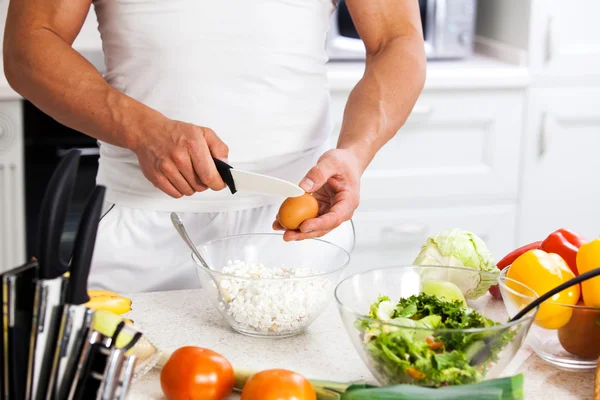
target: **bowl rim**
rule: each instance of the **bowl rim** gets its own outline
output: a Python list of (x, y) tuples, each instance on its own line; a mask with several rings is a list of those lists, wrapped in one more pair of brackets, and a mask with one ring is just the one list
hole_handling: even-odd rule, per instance
[(470, 268), (453, 266), (427, 265), (414, 265), (401, 265), (376, 268), (354, 273), (341, 280), (336, 286), (334, 293), (334, 297), (338, 305), (338, 307), (362, 320), (379, 324), (420, 331), (451, 333), (474, 333), (492, 331), (508, 328), (534, 319), (539, 309), (539, 305), (535, 309), (527, 315), (515, 321), (501, 323), (489, 327), (477, 328), (434, 328), (436, 329), (417, 327), (408, 327), (404, 325), (367, 317), (363, 314), (356, 311), (341, 302), (338, 295), (338, 291), (342, 284), (356, 276), (377, 271), (381, 271), (406, 268), (420, 268), (449, 269), (473, 272), (478, 272), (482, 274), (491, 275), (498, 278), (498, 273), (474, 270)]
[[(520, 297), (532, 301), (536, 299), (528, 295), (523, 294), (515, 291), (508, 287), (503, 281), (509, 280), (517, 283), (523, 286), (527, 287), (534, 293), (539, 296), (535, 291), (522, 283), (508, 277), (507, 273), (510, 267), (510, 265), (501, 270), (500, 274), (498, 278), (498, 284), (507, 290), (511, 291), (515, 295)], [(551, 301), (552, 300), (548, 299), (541, 304), (549, 304), (558, 306), (571, 308), (579, 310), (587, 310), (600, 312), (600, 306), (589, 306), (585, 305), (569, 304)]]
[[(226, 277), (231, 279), (253, 281), (296, 281), (309, 280), (318, 277), (323, 277), (341, 272), (350, 264), (351, 258), (351, 254), (344, 248), (332, 242), (319, 238), (311, 238), (293, 242), (294, 243), (305, 242), (307, 241), (320, 242), (338, 249), (346, 256), (345, 262), (339, 267), (333, 270), (326, 272), (322, 272), (305, 276), (291, 277), (255, 278), (245, 277), (233, 274), (220, 272), (211, 268), (207, 271), (205, 267), (201, 264), (193, 252), (190, 253), (195, 264), (196, 268), (220, 277)], [(249, 233), (229, 235), (208, 241), (196, 246), (196, 248), (213, 244), (217, 242), (223, 242), (228, 240), (246, 237), (256, 236), (275, 237), (279, 237), (283, 238), (283, 233), (271, 232), (266, 232), (264, 233)]]

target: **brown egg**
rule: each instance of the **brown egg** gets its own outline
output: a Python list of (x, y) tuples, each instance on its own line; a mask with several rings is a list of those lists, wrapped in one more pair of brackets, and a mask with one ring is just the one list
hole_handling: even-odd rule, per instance
[(283, 227), (288, 230), (297, 230), (301, 223), (308, 219), (317, 217), (319, 206), (317, 201), (310, 193), (305, 193), (304, 195), (296, 197), (287, 198), (282, 204), (279, 210), (278, 217), (278, 221), (281, 225)]
[[(558, 330), (558, 338), (561, 344), (566, 351), (576, 356), (586, 359), (598, 359), (600, 356), (600, 311), (593, 309), (583, 309), (575, 308), (571, 318), (567, 324)], [(576, 305), (583, 306), (583, 302), (580, 302)]]

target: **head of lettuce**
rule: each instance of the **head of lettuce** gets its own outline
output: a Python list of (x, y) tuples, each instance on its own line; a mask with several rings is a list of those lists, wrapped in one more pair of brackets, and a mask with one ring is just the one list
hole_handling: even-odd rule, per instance
[(472, 232), (456, 229), (450, 229), (429, 237), (422, 247), (420, 252), (413, 263), (415, 265), (461, 267), (486, 272), (490, 274), (468, 273), (450, 270), (443, 278), (455, 284), (460, 288), (467, 299), (475, 299), (485, 294), (491, 286), (497, 284), (497, 277), (499, 273), (492, 255), (483, 241)]

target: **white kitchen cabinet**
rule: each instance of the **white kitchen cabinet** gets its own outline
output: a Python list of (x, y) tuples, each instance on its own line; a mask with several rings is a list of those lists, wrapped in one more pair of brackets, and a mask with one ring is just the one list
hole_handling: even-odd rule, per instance
[(533, 0), (531, 14), (532, 19), (530, 35), (530, 60), (533, 76), (537, 75), (545, 81), (557, 83), (578, 81), (582, 84), (588, 84), (591, 77), (600, 80), (600, 25), (597, 20), (600, 13), (600, 0), (578, 0), (574, 1), (554, 0)]
[(20, 100), (0, 102), (0, 272), (21, 264), (25, 261), (25, 239), (23, 163), (22, 112)]
[(485, 51), (513, 61), (527, 63), (530, 69), (532, 85), (541, 86), (600, 84), (600, 25), (597, 20), (600, 13), (600, 0), (483, 0), (478, 3), (478, 15), (477, 28), (478, 42), (484, 45)]
[(358, 210), (353, 219), (356, 230), (356, 244), (351, 263), (345, 274), (381, 267), (397, 265), (408, 265), (412, 263), (428, 237), (445, 229), (458, 228), (472, 231), (485, 241), (497, 261), (515, 247), (516, 205), (493, 205), (476, 207), (392, 209), (371, 212)]
[[(379, 200), (393, 203), (402, 200), (409, 201), (412, 206), (418, 205), (423, 199), (459, 199), (470, 202), (495, 200), (516, 201), (518, 192), (518, 157), (521, 139), (524, 92), (520, 89), (502, 90), (424, 91), (404, 127), (381, 149), (363, 176), (361, 183), (361, 199), (366, 200)], [(343, 111), (349, 93), (336, 90), (332, 95), (332, 112), (337, 136), (341, 127)]]
[(539, 88), (531, 89), (528, 107), (528, 118), (526, 126), (526, 138), (524, 146), (524, 171), (519, 218), (520, 231), (519, 242), (524, 243), (542, 239), (555, 229), (563, 227), (573, 229), (590, 238), (600, 235), (600, 181), (597, 176), (600, 169), (600, 87), (572, 87), (570, 88)]

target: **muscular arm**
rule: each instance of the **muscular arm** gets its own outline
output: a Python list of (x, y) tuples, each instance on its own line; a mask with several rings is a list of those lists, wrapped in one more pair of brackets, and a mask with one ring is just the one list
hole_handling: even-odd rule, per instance
[[(315, 197), (319, 203), (319, 217), (305, 220), (299, 227), (300, 232), (287, 230), (284, 235), (284, 240), (300, 240), (323, 236), (351, 218), (359, 203), (360, 191), (360, 177), (381, 147), (394, 136), (407, 119), (424, 85), (426, 68), (426, 63), (418, 0), (345, 0), (358, 32), (366, 46), (367, 54), (365, 71), (362, 78), (352, 91), (347, 102), (337, 148), (324, 153), (301, 181), (300, 186)], [(279, 230), (284, 228), (276, 221), (272, 227)]]
[(351, 92), (345, 110), (340, 136), (338, 142), (338, 148), (351, 150), (359, 161), (362, 170), (366, 169), (378, 150), (403, 126), (423, 88), (426, 71), (426, 63), (418, 0), (345, 0), (359, 34), (365, 44), (367, 52), (365, 73), (363, 77)]
[(71, 47), (83, 24), (90, 8), (91, 0), (11, 0), (9, 7), (5, 32), (3, 53), (5, 73), (11, 87), (46, 113), (63, 124), (100, 140), (122, 147), (131, 147), (136, 139), (135, 134), (141, 130), (142, 117), (158, 113), (112, 88), (89, 62)]
[(11, 87), (57, 121), (92, 137), (117, 146), (131, 149), (137, 156), (142, 173), (155, 186), (171, 196), (177, 198), (207, 189), (222, 190), (225, 186), (217, 171), (211, 156), (222, 159), (227, 159), (228, 148), (211, 129), (169, 119), (153, 109), (111, 87), (88, 61), (72, 48), (72, 44), (79, 32), (90, 9), (91, 0), (11, 0), (6, 23), (3, 54), (5, 74)]

